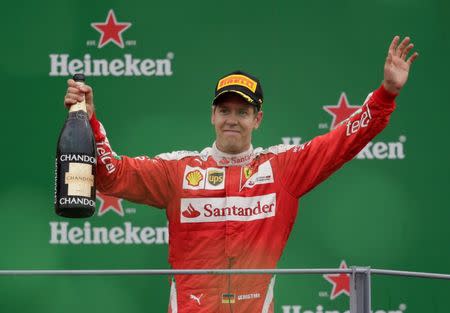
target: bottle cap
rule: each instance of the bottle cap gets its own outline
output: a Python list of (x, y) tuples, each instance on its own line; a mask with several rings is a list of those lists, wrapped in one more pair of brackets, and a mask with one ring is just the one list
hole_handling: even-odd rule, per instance
[(77, 82), (85, 82), (85, 75), (80, 73), (75, 74), (73, 76), (73, 80)]

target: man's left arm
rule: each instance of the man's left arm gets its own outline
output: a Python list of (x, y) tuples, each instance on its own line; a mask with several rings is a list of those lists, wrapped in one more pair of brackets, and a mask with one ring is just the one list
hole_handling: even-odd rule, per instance
[(406, 83), (411, 65), (418, 56), (417, 52), (406, 58), (413, 47), (408, 36), (399, 45), (399, 37), (395, 36), (389, 48), (384, 68), (384, 79), (382, 85), (368, 97), (362, 107), (330, 132), (314, 139), (302, 145), (291, 148), (284, 152), (281, 160), (284, 164), (285, 169), (282, 179), (283, 185), (293, 196), (298, 197), (306, 193), (328, 177), (348, 161), (355, 157), (358, 152), (371, 140), (386, 127), (389, 121), (390, 115), (395, 109), (395, 98)]

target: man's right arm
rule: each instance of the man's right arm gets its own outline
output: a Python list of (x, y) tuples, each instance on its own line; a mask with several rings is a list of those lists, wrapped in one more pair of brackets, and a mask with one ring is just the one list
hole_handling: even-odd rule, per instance
[(97, 150), (97, 162), (96, 189), (105, 194), (127, 199), (134, 202), (143, 203), (153, 206), (162, 208), (166, 207), (170, 194), (171, 187), (167, 167), (167, 162), (159, 158), (153, 158), (143, 157), (131, 158), (126, 156), (120, 157), (113, 151), (106, 136), (106, 133), (103, 126), (96, 118), (93, 100), (93, 92), (91, 86), (78, 84), (70, 78), (67, 82), (68, 86), (64, 101), (64, 105), (68, 108), (72, 105), (85, 99), (87, 109), (91, 125), (95, 138)]
[(143, 203), (153, 206), (163, 208), (167, 206), (167, 202), (171, 188), (167, 167), (167, 162), (159, 158), (138, 157), (132, 158), (125, 156), (119, 156), (112, 150), (103, 126), (97, 119), (95, 113), (91, 117), (90, 122), (95, 138), (97, 149), (97, 165), (96, 188), (103, 193), (114, 196), (127, 199), (134, 202)]

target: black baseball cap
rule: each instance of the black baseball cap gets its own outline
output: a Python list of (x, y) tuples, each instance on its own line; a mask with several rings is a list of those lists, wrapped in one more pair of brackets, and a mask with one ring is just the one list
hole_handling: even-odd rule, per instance
[(241, 71), (235, 71), (220, 78), (216, 85), (215, 92), (215, 96), (213, 102), (215, 105), (219, 97), (226, 93), (231, 92), (238, 94), (244, 98), (248, 103), (254, 105), (259, 109), (261, 108), (263, 101), (263, 94), (261, 85), (259, 80), (255, 77), (251, 75)]

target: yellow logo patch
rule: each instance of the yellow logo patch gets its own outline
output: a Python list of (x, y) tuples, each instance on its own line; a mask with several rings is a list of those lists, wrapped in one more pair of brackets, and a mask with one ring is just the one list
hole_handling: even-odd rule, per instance
[(242, 75), (230, 75), (220, 80), (217, 87), (217, 90), (221, 90), (220, 89), (230, 85), (239, 85), (245, 87), (250, 90), (254, 93), (256, 89), (257, 85), (257, 83), (253, 80), (246, 76)]
[(208, 171), (208, 177), (207, 179), (209, 183), (215, 186), (217, 186), (221, 184), (223, 182), (224, 178), (224, 172), (222, 171), (210, 170), (212, 171)]
[(189, 172), (186, 176), (186, 180), (188, 181), (188, 185), (196, 187), (199, 186), (200, 183), (203, 179), (203, 174), (198, 170), (197, 170)]
[(235, 295), (233, 294), (222, 294), (222, 303), (224, 304), (235, 303)]
[(244, 170), (244, 175), (246, 179), (249, 179), (253, 173), (252, 169), (249, 167), (244, 167), (243, 172)]

